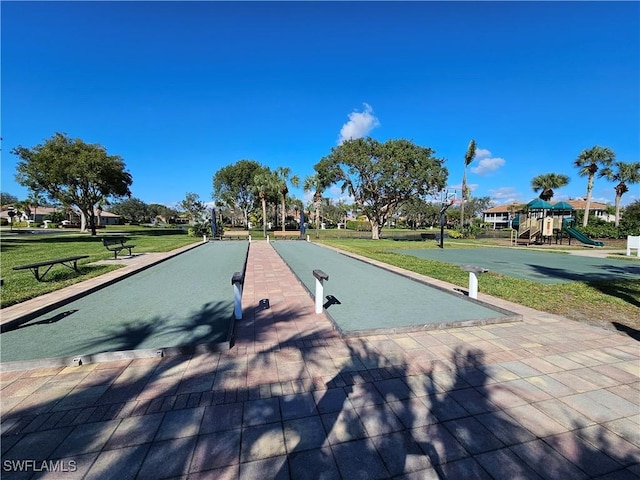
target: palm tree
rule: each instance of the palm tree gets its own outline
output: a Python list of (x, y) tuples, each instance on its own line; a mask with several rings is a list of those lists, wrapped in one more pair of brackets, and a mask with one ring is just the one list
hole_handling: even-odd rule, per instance
[(299, 177), (295, 175), (290, 177), (291, 171), (288, 167), (278, 167), (275, 172), (277, 176), (280, 183), (279, 189), (281, 197), (281, 205), (282, 231), (285, 232), (286, 210), (286, 200), (288, 192), (288, 182), (294, 187), (299, 187)]
[(322, 181), (318, 174), (313, 174), (305, 178), (303, 188), (305, 192), (314, 192), (313, 198), (313, 202), (315, 211), (315, 222), (316, 238), (320, 237), (318, 229), (320, 218), (320, 209), (322, 201), (322, 194), (326, 186)]
[(36, 189), (30, 191), (29, 195), (27, 201), (30, 205), (34, 207), (33, 214), (33, 221), (36, 222), (37, 208), (42, 205), (43, 199), (40, 191)]
[(569, 182), (569, 177), (562, 174), (549, 173), (545, 174), (539, 175), (532, 179), (531, 185), (534, 192), (541, 191), (539, 198), (546, 201), (550, 201), (554, 194), (553, 188), (560, 188), (566, 186)]
[(574, 166), (579, 169), (579, 176), (588, 176), (587, 190), (587, 194), (583, 222), (583, 227), (587, 227), (593, 186), (595, 175), (601, 166), (606, 167), (610, 166), (613, 162), (615, 158), (615, 153), (610, 149), (606, 147), (595, 146), (590, 149), (583, 150), (574, 162)]
[(473, 160), (475, 156), (476, 150), (476, 145), (473, 139), (469, 143), (467, 151), (465, 155), (463, 176), (460, 208), (461, 228), (464, 229), (464, 207), (465, 199), (468, 198), (468, 189), (466, 180), (466, 176), (467, 168)]
[(602, 169), (599, 174), (600, 177), (605, 177), (609, 180), (615, 182), (619, 182), (614, 188), (616, 193), (615, 202), (615, 226), (618, 227), (620, 218), (620, 208), (621, 198), (623, 194), (629, 191), (627, 184), (635, 184), (640, 183), (640, 162), (625, 163), (625, 162), (618, 161), (613, 164), (615, 166), (615, 170), (608, 166)]
[(253, 181), (252, 190), (260, 199), (262, 207), (263, 225), (263, 232), (265, 239), (267, 235), (266, 231), (267, 229), (267, 213), (266, 208), (267, 200), (275, 194), (280, 191), (280, 181), (277, 175), (267, 168), (266, 169), (255, 175)]

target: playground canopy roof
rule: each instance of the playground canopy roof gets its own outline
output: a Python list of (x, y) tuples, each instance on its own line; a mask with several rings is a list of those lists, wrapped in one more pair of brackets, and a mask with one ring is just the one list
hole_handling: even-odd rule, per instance
[(531, 210), (548, 210), (553, 208), (552, 204), (540, 198), (536, 198), (527, 204), (528, 209)]
[(572, 205), (566, 202), (561, 201), (557, 203), (552, 206), (552, 209), (556, 211), (573, 211), (574, 209)]

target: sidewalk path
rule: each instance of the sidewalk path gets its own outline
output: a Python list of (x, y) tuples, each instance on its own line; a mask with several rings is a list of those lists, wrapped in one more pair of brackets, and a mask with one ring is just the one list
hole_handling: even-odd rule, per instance
[(341, 340), (323, 315), (315, 315), (313, 300), (267, 242), (251, 243), (243, 299), (244, 319), (237, 324), (237, 341), (231, 351), (2, 373), (2, 478), (16, 478), (263, 479), (446, 478), (544, 478), (640, 478), (640, 350), (638, 342), (627, 336), (483, 296), (486, 300), (523, 315), (524, 322)]

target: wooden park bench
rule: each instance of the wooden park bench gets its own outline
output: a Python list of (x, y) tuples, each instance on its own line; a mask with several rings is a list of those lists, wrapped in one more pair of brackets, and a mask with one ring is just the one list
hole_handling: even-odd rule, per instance
[[(77, 261), (89, 257), (89, 255), (78, 255), (69, 257), (39, 262), (31, 264), (17, 266), (13, 267), (13, 270), (21, 270), (28, 269), (32, 271), (37, 281), (42, 281), (43, 278), (55, 264), (60, 264), (66, 266), (74, 270), (78, 273), (82, 273), (78, 270)], [(40, 268), (48, 267), (41, 275)]]
[(221, 240), (226, 239), (230, 239), (235, 238), (239, 240), (242, 239), (249, 239), (250, 241), (250, 232), (247, 230), (225, 230), (220, 238)]
[(300, 231), (285, 231), (277, 230), (272, 232), (274, 237), (274, 239), (288, 239), (286, 238), (295, 239), (299, 239), (301, 236)]
[(125, 243), (129, 240), (125, 237), (119, 236), (112, 236), (110, 237), (103, 237), (102, 242), (106, 249), (114, 252), (114, 259), (116, 259), (119, 252), (123, 250), (128, 250), (130, 257), (132, 254), (132, 250), (136, 245), (127, 244)]

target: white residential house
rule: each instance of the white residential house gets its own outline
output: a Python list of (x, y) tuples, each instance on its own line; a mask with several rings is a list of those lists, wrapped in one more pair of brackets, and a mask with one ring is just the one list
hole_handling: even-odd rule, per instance
[(487, 226), (488, 228), (495, 229), (510, 228), (510, 222), (513, 218), (515, 214), (522, 212), (525, 205), (515, 202), (513, 203), (491, 207), (483, 212), (483, 221)]
[[(22, 222), (31, 221), (37, 224), (42, 224), (47, 216), (53, 213), (64, 211), (53, 207), (48, 207), (42, 206), (36, 207), (30, 206), (30, 213), (22, 212), (20, 216), (14, 217), (14, 222)], [(98, 225), (116, 225), (121, 224), (121, 216), (105, 211), (95, 211)], [(80, 224), (80, 213), (74, 209), (67, 212), (64, 217), (73, 224)], [(5, 218), (11, 224), (11, 216), (8, 214), (12, 207), (5, 207), (0, 212), (0, 218)]]

